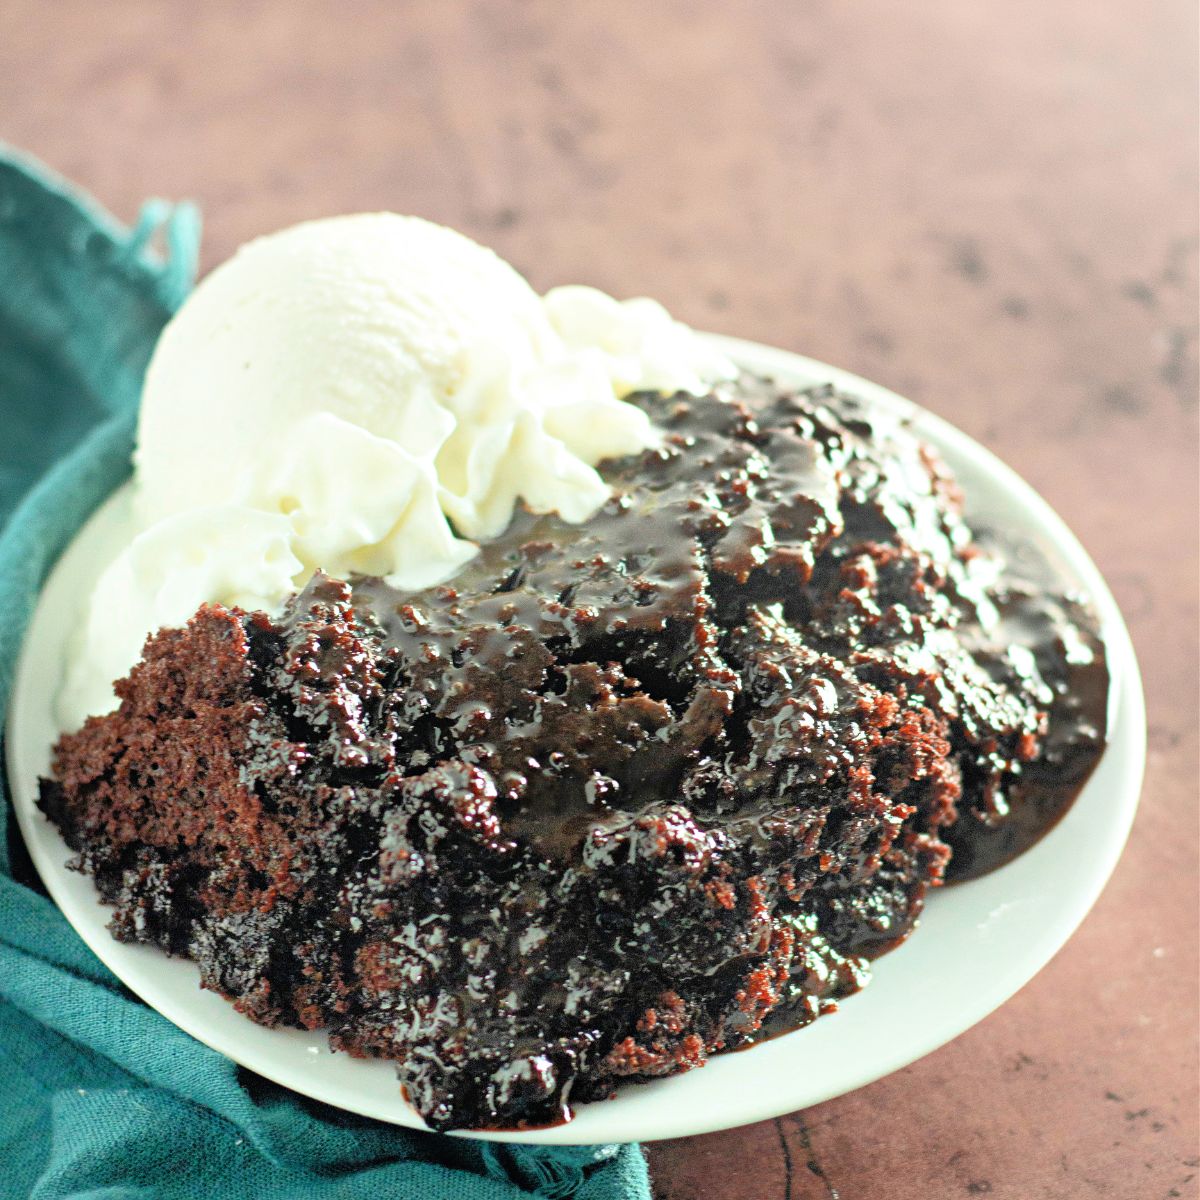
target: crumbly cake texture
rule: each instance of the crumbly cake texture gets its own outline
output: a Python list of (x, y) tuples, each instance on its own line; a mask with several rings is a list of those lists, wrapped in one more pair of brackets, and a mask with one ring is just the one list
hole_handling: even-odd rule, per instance
[(978, 872), (1019, 851), (1065, 808), (1103, 749), (1107, 671), (1092, 617), (1075, 601), (1000, 578), (964, 523), (958, 489), (942, 463), (895, 418), (825, 387), (798, 393), (746, 376), (706, 397), (635, 396), (666, 433), (661, 448), (607, 465), (614, 498), (583, 527), (524, 513), (448, 586), (401, 597), (376, 580), (315, 579), (279, 619), (204, 606), (185, 629), (160, 631), (118, 690), (120, 709), (62, 738), (40, 802), (111, 906), (113, 935), (195, 959), (204, 981), (256, 1022), (328, 1029), (335, 1048), (394, 1060), (407, 1097), (434, 1129), (536, 1126), (568, 1120), (572, 1102), (610, 1096), (618, 1084), (699, 1067), (709, 1055), (809, 1021), (864, 984), (871, 959), (909, 933), (929, 889), (951, 871)]

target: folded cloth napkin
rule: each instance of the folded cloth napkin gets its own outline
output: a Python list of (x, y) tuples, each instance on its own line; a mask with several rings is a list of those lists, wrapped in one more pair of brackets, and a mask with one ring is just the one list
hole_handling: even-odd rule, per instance
[[(526, 1196), (614, 1200), (650, 1197), (645, 1161), (638, 1146), (508, 1146), (403, 1130), (319, 1105), (251, 1075), (177, 1029), (130, 994), (87, 949), (39, 886), (21, 843), (6, 792), (0, 849), (0, 1197), (202, 1198), (209, 1200), (324, 1197), (417, 1200), (512, 1200)], [(24, 156), (0, 147), (0, 723), (5, 713), (16, 653), (40, 586), (59, 553), (97, 504), (127, 476), (142, 373), (158, 333), (192, 284), (200, 223), (192, 207), (150, 202), (136, 228), (128, 231), (70, 186)]]

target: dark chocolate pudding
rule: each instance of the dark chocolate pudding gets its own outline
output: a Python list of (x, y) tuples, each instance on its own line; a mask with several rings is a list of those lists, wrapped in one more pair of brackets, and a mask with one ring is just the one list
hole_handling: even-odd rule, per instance
[(113, 934), (195, 959), (205, 982), (257, 1022), (329, 1029), (336, 1048), (395, 1060), (406, 1095), (434, 1129), (536, 1126), (568, 1120), (572, 1102), (609, 1096), (620, 1082), (686, 1071), (713, 1054), (810, 1021), (865, 984), (871, 958), (899, 943), (914, 925), (929, 887), (998, 866), (1037, 838), (1069, 805), (1103, 751), (1108, 678), (1095, 618), (1082, 602), (1012, 575), (971, 537), (953, 478), (899, 420), (825, 387), (798, 393), (746, 376), (703, 397), (633, 396), (665, 432), (663, 448), (606, 465), (612, 500), (583, 526), (523, 513), (447, 586), (401, 597), (378, 580), (317, 578), (276, 618), (205, 606), (185, 629), (159, 632), (119, 691), (120, 709), (63, 738), (40, 802), (114, 911)]

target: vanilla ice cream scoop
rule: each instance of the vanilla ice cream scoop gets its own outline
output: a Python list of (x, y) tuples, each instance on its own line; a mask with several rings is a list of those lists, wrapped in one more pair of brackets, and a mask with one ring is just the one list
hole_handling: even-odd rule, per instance
[[(202, 281), (163, 332), (146, 374), (135, 458), (135, 506), (141, 533), (101, 580), (92, 607), (107, 619), (84, 624), (110, 644), (94, 646), (88, 633), (63, 692), (60, 713), (68, 724), (98, 709), (96, 696), (135, 661), (144, 637), (162, 624), (180, 622), (205, 600), (273, 610), (319, 568), (336, 575), (377, 574), (402, 591), (427, 587), (451, 577), (485, 540), (504, 531), (517, 504), (579, 523), (594, 514), (610, 493), (595, 466), (656, 444), (658, 434), (643, 411), (622, 398), (635, 389), (696, 390), (733, 373), (732, 365), (652, 300), (619, 301), (588, 287), (563, 287), (542, 296), (496, 254), (445, 226), (382, 212), (308, 222), (249, 243)], [(170, 549), (179, 538), (197, 550), (189, 554)], [(129, 626), (113, 638), (114, 612)]]
[(308, 417), (326, 413), (400, 447), (416, 459), (429, 462), (457, 424), (451, 405), (467, 383), (475, 347), (495, 345), (520, 373), (549, 356), (555, 335), (539, 297), (521, 276), (491, 251), (447, 228), (413, 217), (371, 213), (308, 222), (249, 243), (203, 280), (162, 335), (146, 375), (136, 457), (140, 512), (147, 521), (213, 501), (214, 489), (224, 489), (228, 500), (269, 501), (266, 468), (283, 456), (282, 440)]

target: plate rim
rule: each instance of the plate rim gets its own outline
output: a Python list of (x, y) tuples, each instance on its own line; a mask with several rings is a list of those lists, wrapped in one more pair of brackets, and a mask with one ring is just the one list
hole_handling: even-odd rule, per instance
[[(735, 1096), (733, 1102), (689, 1120), (686, 1111), (671, 1111), (670, 1090), (695, 1072), (623, 1089), (615, 1100), (580, 1105), (575, 1120), (549, 1129), (490, 1131), (456, 1130), (450, 1136), (502, 1142), (552, 1144), (593, 1144), (692, 1136), (745, 1125), (833, 1099), (889, 1075), (951, 1042), (1012, 998), (1069, 940), (1098, 899), (1121, 855), (1138, 806), (1144, 775), (1146, 747), (1145, 701), (1136, 657), (1126, 624), (1101, 573), (1065, 522), (1025, 480), (991, 451), (945, 419), (869, 379), (787, 350), (723, 335), (705, 334), (705, 339), (749, 371), (824, 380), (914, 419), (922, 435), (979, 466), (1039, 519), (1056, 551), (1061, 552), (1100, 614), (1112, 677), (1109, 709), (1113, 719), (1106, 756), (1121, 750), (1119, 820), (1110, 827), (1086, 886), (1074, 894), (1069, 912), (1059, 912), (1054, 932), (1008, 976), (1008, 980), (950, 1031), (920, 1038), (879, 1065), (878, 1059), (845, 1076), (825, 1094), (796, 1100), (797, 1093), (766, 1088), (763, 1095)], [(341, 1109), (411, 1129), (427, 1130), (415, 1111), (401, 1101), (399, 1112), (349, 1098), (332, 1099), (327, 1090), (298, 1086), (294, 1075), (253, 1054), (238, 1053), (227, 1038), (214, 1035), (204, 1018), (167, 1009), (147, 996), (139, 973), (128, 979), (129, 952), (151, 956), (160, 963), (181, 963), (198, 975), (198, 968), (188, 960), (171, 959), (152, 948), (117, 943), (106, 931), (109, 909), (95, 897), (97, 914), (92, 921), (76, 920), (65, 867), (66, 847), (55, 830), (52, 838), (62, 854), (53, 862), (34, 824), (49, 825), (27, 793), (41, 769), (28, 761), (25, 725), (36, 721), (25, 700), (38, 662), (32, 652), (47, 593), (63, 565), (70, 564), (87, 532), (130, 493), (128, 481), (98, 507), (58, 559), (42, 587), (15, 666), (6, 734), (9, 784), (18, 823), (34, 864), (55, 904), (91, 950), (147, 1004), (198, 1041), (280, 1085)], [(660, 1093), (662, 1114), (650, 1129), (622, 1129), (622, 1097), (648, 1093)], [(772, 1051), (770, 1047), (805, 1034), (801, 1029), (739, 1054), (714, 1056), (714, 1062)], [(250, 1030), (261, 1029), (214, 994), (204, 992)], [(372, 1069), (391, 1065), (371, 1060), (363, 1065)], [(332, 1056), (326, 1049), (316, 1061)], [(319, 1030), (312, 1038), (325, 1043)]]

